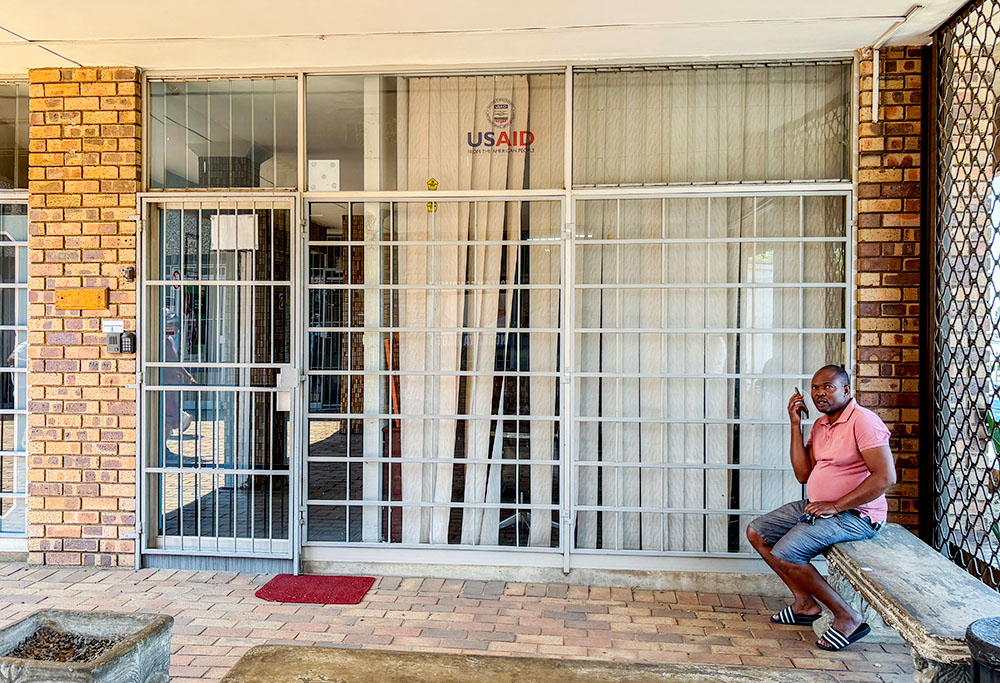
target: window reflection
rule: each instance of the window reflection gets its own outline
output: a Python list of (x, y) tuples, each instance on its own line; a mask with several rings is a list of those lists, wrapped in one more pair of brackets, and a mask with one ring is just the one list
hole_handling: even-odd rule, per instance
[[(563, 184), (564, 75), (558, 74), (409, 77), (383, 76), (309, 76), (306, 80), (307, 151), (307, 190), (318, 192), (369, 190), (486, 189), (560, 188)], [(493, 174), (472, 171), (493, 164)], [(378, 156), (375, 166), (367, 156), (377, 148)]]
[(29, 109), (28, 84), (24, 83), (0, 84), (0, 189), (17, 189), (28, 188)]
[(295, 78), (150, 82), (149, 147), (150, 189), (195, 188), (254, 188), (295, 187), (297, 182), (296, 159), (297, 131), (297, 87)]

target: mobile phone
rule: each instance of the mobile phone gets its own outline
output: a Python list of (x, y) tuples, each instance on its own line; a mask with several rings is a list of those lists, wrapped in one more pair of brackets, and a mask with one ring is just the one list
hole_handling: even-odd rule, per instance
[[(807, 407), (803, 401), (799, 401), (801, 406), (799, 410), (799, 414), (807, 419), (809, 418), (809, 412)], [(794, 387), (794, 389), (797, 394), (801, 394), (801, 393), (798, 387)]]

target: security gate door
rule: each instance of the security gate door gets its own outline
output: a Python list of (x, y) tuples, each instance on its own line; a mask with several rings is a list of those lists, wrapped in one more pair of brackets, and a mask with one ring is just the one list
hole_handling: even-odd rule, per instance
[(293, 557), (291, 512), (293, 508), (292, 448), (299, 383), (295, 357), (292, 278), (294, 257), (291, 203), (269, 200), (150, 202), (146, 208), (142, 341), (144, 369), (143, 396), (144, 528), (146, 553), (284, 558)]

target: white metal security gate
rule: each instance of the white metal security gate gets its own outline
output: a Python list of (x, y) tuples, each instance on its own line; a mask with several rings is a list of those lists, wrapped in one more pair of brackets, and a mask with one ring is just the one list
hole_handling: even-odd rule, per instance
[[(848, 188), (813, 186), (719, 190), (590, 190), (577, 193), (572, 224), (558, 196), (312, 201), (301, 229), (293, 220), (292, 202), (277, 198), (147, 201), (144, 234), (142, 496), (146, 555), (241, 557), (294, 561), (301, 543), (308, 559), (489, 563), (557, 567), (644, 566), (640, 556), (749, 557), (742, 534), (749, 517), (802, 494), (788, 466), (784, 398), (826, 362), (851, 364), (848, 264), (853, 261)], [(298, 486), (302, 486), (302, 536), (297, 535)]]
[(317, 201), (309, 204), (307, 254), (307, 436), (305, 478), (305, 541), (316, 560), (332, 547), (350, 545), (352, 560), (393, 549), (430, 550), (426, 562), (443, 549), (548, 553), (557, 564), (566, 541), (560, 527), (564, 483), (561, 394), (564, 276), (563, 202), (532, 194), (461, 199), (446, 196), (392, 201)]
[(567, 231), (563, 203), (542, 198), (315, 202), (308, 207), (308, 422), (304, 481), (307, 516), (304, 557), (310, 560), (456, 562), (543, 566), (644, 566), (639, 556), (752, 557), (743, 535), (749, 518), (803, 494), (787, 462), (787, 428), (784, 405), (793, 387), (806, 388), (814, 370), (827, 363), (853, 364), (850, 336), (851, 190), (844, 185), (575, 191), (575, 221)]
[(848, 269), (853, 260), (848, 189), (768, 188), (589, 191), (576, 203), (571, 294), (573, 305), (572, 364), (572, 517), (575, 522), (574, 550), (580, 566), (597, 561), (595, 555), (628, 554), (731, 557), (752, 554), (744, 532), (750, 518), (803, 495), (787, 458), (787, 398), (796, 386), (805, 390), (815, 370), (829, 362), (851, 366)]
[(143, 376), (142, 484), (144, 551), (147, 555), (213, 556), (292, 559), (296, 550), (294, 450), (300, 387), (297, 359), (296, 273), (299, 241), (292, 200), (272, 197), (240, 198), (145, 201), (141, 345)]

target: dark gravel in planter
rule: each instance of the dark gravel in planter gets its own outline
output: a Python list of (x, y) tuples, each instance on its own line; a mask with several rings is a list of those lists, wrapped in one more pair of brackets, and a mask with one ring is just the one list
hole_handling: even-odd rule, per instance
[(88, 662), (94, 660), (117, 643), (118, 639), (106, 639), (90, 637), (66, 632), (48, 627), (41, 627), (4, 656), (41, 661), (78, 662)]

